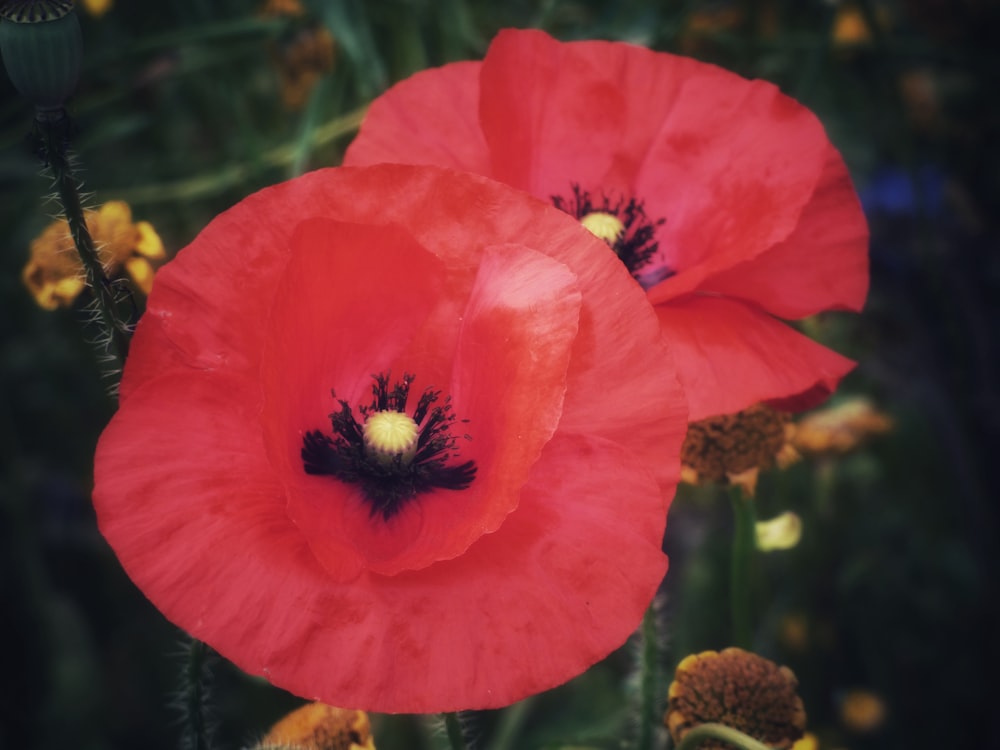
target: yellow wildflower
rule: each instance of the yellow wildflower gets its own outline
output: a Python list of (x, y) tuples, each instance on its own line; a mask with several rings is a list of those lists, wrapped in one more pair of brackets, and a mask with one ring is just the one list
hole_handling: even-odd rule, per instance
[[(148, 222), (132, 222), (131, 209), (125, 202), (111, 200), (96, 211), (86, 211), (84, 215), (86, 224), (106, 273), (113, 278), (124, 270), (142, 293), (148, 294), (152, 286), (154, 270), (151, 262), (165, 258), (164, 247), (158, 234)], [(52, 223), (31, 243), (30, 258), (22, 274), (23, 280), (39, 306), (51, 310), (72, 304), (86, 286), (83, 267), (74, 245), (66, 220), (62, 219)]]
[(795, 547), (800, 541), (802, 534), (802, 521), (798, 515), (789, 511), (769, 520), (755, 522), (756, 546), (760, 551), (767, 552), (790, 549)]

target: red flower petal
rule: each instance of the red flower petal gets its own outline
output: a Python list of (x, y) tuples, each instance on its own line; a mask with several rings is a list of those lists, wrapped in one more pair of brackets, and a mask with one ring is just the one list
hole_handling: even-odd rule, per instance
[[(656, 308), (665, 333), (675, 349), (681, 383), (688, 394), (690, 420), (695, 421), (719, 414), (733, 413), (756, 403), (801, 395), (809, 397), (798, 404), (803, 408), (816, 404), (835, 390), (840, 379), (854, 367), (853, 362), (811, 340), (750, 304), (718, 297), (690, 295)], [(759, 352), (767, 352), (767, 357), (761, 357)]]
[[(472, 64), (463, 64), (460, 76), (448, 67), (425, 72), (395, 86), (377, 100), (344, 161), (361, 165), (374, 159), (428, 161), (482, 172), (547, 200), (568, 197), (574, 183), (598, 198), (602, 195), (640, 199), (650, 220), (666, 219), (656, 230), (658, 260), (672, 275), (649, 290), (649, 301), (669, 308), (690, 293), (705, 292), (746, 301), (777, 316), (793, 318), (828, 309), (860, 309), (867, 289), (867, 229), (845, 167), (813, 114), (767, 82), (749, 81), (714, 66), (621, 43), (593, 42), (560, 43), (538, 31), (504, 30), (495, 37), (475, 82)], [(799, 394), (781, 389), (807, 381), (833, 384), (844, 367), (826, 362), (804, 336), (788, 336), (784, 346), (803, 346), (794, 373), (776, 372), (789, 352), (753, 351), (744, 344), (687, 349), (713, 356), (713, 362), (684, 365), (688, 369), (723, 372), (752, 361), (759, 383), (745, 390), (792, 398)], [(736, 402), (735, 411), (751, 404), (730, 396), (708, 405), (721, 391), (713, 386), (704, 393), (691, 393), (699, 411), (723, 412)], [(748, 330), (742, 340), (762, 343), (771, 339), (777, 322), (757, 314), (742, 317), (744, 325), (762, 325), (761, 331)], [(402, 113), (410, 106), (420, 116), (421, 128), (410, 127)], [(719, 379), (699, 377), (687, 381), (690, 389)], [(472, 127), (477, 100), (480, 133)], [(808, 377), (802, 370), (811, 363), (819, 368)], [(424, 100), (443, 103), (439, 108), (423, 107)], [(717, 337), (717, 331), (707, 331), (701, 338)], [(687, 323), (701, 325), (678, 310)]]
[(586, 41), (563, 45), (540, 31), (501, 31), (494, 40), (481, 70), (480, 120), (492, 156), (492, 176), (541, 197), (566, 194), (574, 181), (589, 190), (622, 190), (645, 201), (648, 215), (668, 220), (658, 234), (665, 259), (672, 268), (685, 271), (705, 263), (714, 269), (754, 256), (789, 235), (819, 179), (828, 143), (821, 125), (811, 113), (766, 82), (750, 82), (717, 67), (624, 44)]
[[(478, 123), (479, 75), (480, 63), (458, 62), (411, 76), (408, 86), (394, 89), (395, 95), (380, 97), (373, 101), (364, 121), (378, 123), (368, 138), (355, 140), (350, 147), (354, 163), (363, 164), (404, 161), (408, 163), (446, 166), (478, 173), (489, 173), (489, 154)], [(400, 157), (399, 144), (404, 142), (412, 146), (403, 161)], [(412, 136), (417, 133), (422, 134), (418, 140)], [(435, 127), (427, 128), (429, 122), (435, 123)]]
[(827, 148), (827, 164), (818, 187), (791, 236), (756, 258), (737, 265), (708, 279), (699, 287), (704, 291), (747, 300), (780, 317), (792, 319), (802, 318), (824, 310), (844, 309), (860, 312), (868, 290), (867, 224), (843, 160), (831, 146)]
[[(530, 249), (512, 245), (486, 249), (471, 290), (452, 287), (452, 294), (469, 300), (459, 326), (443, 326), (438, 318), (446, 278), (443, 264), (397, 227), (367, 226), (317, 219), (303, 222), (293, 237), (293, 254), (277, 292), (262, 372), (265, 393), (279, 395), (266, 404), (262, 420), (273, 464), (287, 478), (289, 515), (299, 526), (320, 562), (337, 578), (350, 579), (363, 568), (387, 576), (457, 556), (482, 534), (494, 531), (517, 504), (527, 474), (560, 420), (571, 348), (577, 332), (581, 296), (574, 275), (564, 265)], [(355, 405), (369, 400), (372, 372), (418, 373), (417, 390), (446, 388), (472, 440), (461, 444), (461, 460), (476, 460), (480, 477), (467, 491), (431, 491), (384, 523), (373, 523), (369, 507), (357, 487), (300, 471), (303, 432), (329, 424), (326, 415), (337, 407), (327, 388), (315, 388), (318, 382), (337, 386), (337, 397)], [(332, 295), (330, 279), (351, 279)], [(516, 442), (497, 438), (517, 433)], [(450, 304), (444, 305), (446, 315), (454, 315)]]
[[(137, 584), (168, 617), (242, 667), (310, 698), (373, 710), (430, 711), (502, 705), (569, 679), (619, 645), (638, 622), (666, 567), (660, 544), (686, 422), (683, 400), (656, 320), (641, 291), (606, 247), (558, 210), (483, 178), (435, 169), (387, 166), (317, 172), (255, 194), (216, 220), (161, 272), (127, 362), (122, 406), (97, 446), (94, 499), (102, 531)], [(294, 458), (303, 431), (323, 428), (330, 386), (343, 398), (360, 396), (372, 367), (403, 374), (413, 364), (419, 383), (443, 389), (474, 439), (460, 442), (459, 457), (474, 456), (480, 472), (467, 490), (431, 490), (401, 508), (396, 526), (371, 517), (354, 486), (332, 476), (307, 476)]]
[[(301, 695), (334, 704), (372, 706), (372, 710), (418, 712), (498, 707), (556, 685), (598, 661), (627, 639), (666, 571), (666, 559), (660, 550), (663, 520), (658, 487), (628, 453), (608, 442), (567, 437), (551, 440), (527, 485), (521, 505), (497, 534), (484, 536), (458, 561), (440, 563), (425, 570), (388, 577), (368, 575), (347, 583), (329, 579), (272, 496), (274, 485), (248, 483), (248, 490), (234, 495), (227, 484), (209, 497), (199, 479), (190, 477), (190, 462), (171, 460), (138, 468), (128, 451), (106, 451), (101, 466), (102, 528), (137, 583), (170, 619), (198, 635), (242, 667)], [(115, 420), (102, 442), (126, 438), (141, 453), (178, 449), (216, 453), (218, 445), (233, 445), (234, 469), (254, 470), (218, 422), (205, 420), (204, 441), (161, 441), (134, 420), (157, 415), (165, 428), (187, 432), (182, 418), (147, 389), (133, 402), (145, 412), (132, 411)], [(175, 383), (178, 391), (203, 397), (199, 377)], [(137, 514), (126, 505), (147, 503), (155, 497), (156, 514)], [(568, 463), (587, 471), (564, 471)]]

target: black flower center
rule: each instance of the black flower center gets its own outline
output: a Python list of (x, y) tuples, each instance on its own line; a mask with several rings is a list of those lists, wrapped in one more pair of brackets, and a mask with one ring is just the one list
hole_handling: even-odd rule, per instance
[(360, 423), (347, 401), (338, 398), (341, 408), (329, 415), (332, 425), (332, 437), (317, 429), (304, 434), (301, 456), (306, 473), (332, 476), (347, 483), (358, 484), (370, 506), (371, 515), (381, 514), (384, 520), (391, 518), (408, 502), (421, 493), (436, 489), (460, 490), (468, 488), (476, 476), (475, 461), (447, 465), (455, 453), (457, 440), (450, 432), (455, 419), (449, 398), (438, 404), (441, 392), (427, 389), (421, 395), (411, 416), (405, 412), (414, 375), (406, 374), (390, 388), (388, 374), (373, 375), (372, 401), (359, 407)]
[(647, 289), (675, 274), (674, 270), (666, 266), (652, 267), (651, 263), (659, 248), (656, 232), (657, 228), (665, 223), (665, 218), (651, 219), (646, 213), (643, 202), (633, 198), (620, 197), (616, 198), (603, 194), (599, 201), (594, 199), (589, 191), (585, 191), (577, 184), (572, 184), (572, 198), (555, 195), (550, 198), (554, 206), (580, 220), (591, 232), (605, 241), (616, 253), (638, 283)]

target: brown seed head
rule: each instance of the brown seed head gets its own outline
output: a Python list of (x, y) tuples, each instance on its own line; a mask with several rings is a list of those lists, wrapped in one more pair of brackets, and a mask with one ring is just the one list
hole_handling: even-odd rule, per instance
[[(721, 652), (709, 651), (687, 657), (679, 664), (668, 694), (668, 709), (664, 720), (676, 744), (691, 728), (706, 723), (720, 723), (744, 733), (772, 747), (787, 750), (803, 735), (806, 717), (802, 701), (797, 694), (797, 680), (790, 670), (755, 654), (736, 648), (730, 648)], [(729, 750), (729, 746), (721, 741), (707, 740), (698, 745), (703, 750)]]
[(771, 466), (782, 456), (786, 446), (786, 426), (789, 422), (789, 415), (775, 410), (762, 404), (758, 404), (735, 414), (716, 416), (690, 424), (682, 449), (682, 464), (686, 470), (684, 478), (700, 482), (736, 482), (737, 477)]

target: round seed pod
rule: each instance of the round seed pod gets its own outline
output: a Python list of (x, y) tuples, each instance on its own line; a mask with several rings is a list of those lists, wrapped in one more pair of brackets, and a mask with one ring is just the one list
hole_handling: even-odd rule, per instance
[(0, 3), (0, 53), (11, 81), (21, 94), (40, 110), (53, 110), (62, 108), (66, 99), (75, 91), (79, 77), (82, 57), (82, 35), (72, 0), (7, 0)]

